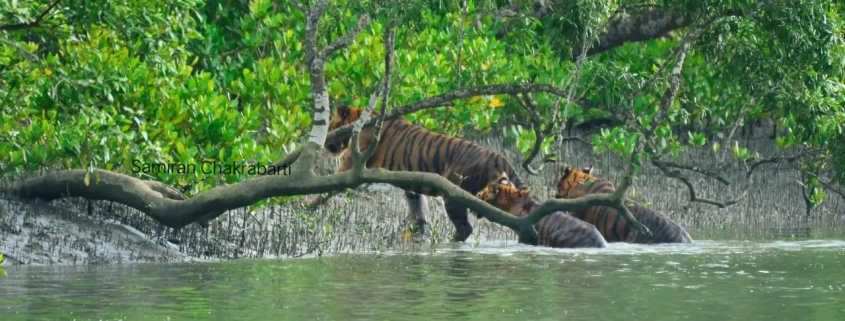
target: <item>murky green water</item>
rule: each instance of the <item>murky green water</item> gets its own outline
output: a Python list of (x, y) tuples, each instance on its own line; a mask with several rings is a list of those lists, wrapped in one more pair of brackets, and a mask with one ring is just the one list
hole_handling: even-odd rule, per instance
[(433, 253), (382, 255), (351, 255), (317, 259), (246, 261), (193, 264), (7, 268), (8, 277), (0, 277), (0, 320), (403, 320), (832, 320), (845, 320), (845, 236), (836, 238), (821, 237), (747, 241), (742, 237), (717, 237), (686, 246), (643, 246), (617, 243), (604, 250), (560, 250), (487, 242), (474, 249), (472, 245), (442, 245)]

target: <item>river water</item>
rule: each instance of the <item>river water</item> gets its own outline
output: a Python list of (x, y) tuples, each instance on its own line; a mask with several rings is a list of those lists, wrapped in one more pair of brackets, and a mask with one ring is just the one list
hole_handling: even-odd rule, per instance
[(601, 250), (560, 250), (497, 242), (474, 244), (443, 244), (412, 253), (375, 253), (288, 260), (239, 260), (221, 263), (151, 264), (63, 267), (6, 267), (7, 276), (0, 278), (0, 320), (427, 320), (845, 320), (845, 233), (805, 236), (750, 237), (741, 233), (728, 233), (687, 245), (636, 245), (615, 243)]

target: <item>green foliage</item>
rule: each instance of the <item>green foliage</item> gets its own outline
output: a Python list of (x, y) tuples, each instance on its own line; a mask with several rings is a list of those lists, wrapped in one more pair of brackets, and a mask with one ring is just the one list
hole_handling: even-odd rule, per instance
[[(16, 31), (0, 31), (0, 103), (0, 173), (14, 176), (48, 167), (69, 168), (99, 167), (178, 185), (194, 185), (193, 193), (251, 176), (247, 173), (135, 173), (135, 163), (172, 163), (201, 165), (205, 161), (227, 164), (270, 164), (294, 149), (310, 126), (311, 92), (304, 57), (305, 19), (288, 1), (179, 1), (163, 3), (65, 0), (41, 22), (42, 27)], [(775, 140), (782, 149), (800, 145), (825, 147), (841, 182), (845, 176), (845, 97), (844, 4), (829, 0), (810, 3), (785, 2), (754, 15), (717, 20), (693, 45), (684, 63), (681, 90), (651, 138), (655, 154), (676, 157), (689, 148), (710, 145), (717, 152), (720, 139), (735, 126), (761, 119), (773, 119), (786, 133)], [(476, 14), (502, 7), (512, 1), (469, 1), (465, 20), (458, 1), (332, 1), (319, 26), (318, 45), (322, 47), (349, 31), (363, 12), (371, 13), (375, 23), (361, 32), (350, 47), (336, 53), (325, 66), (330, 95), (337, 101), (363, 107), (383, 75), (382, 34), (391, 17), (398, 16), (392, 106), (398, 106), (458, 89), (456, 73), (460, 71), (461, 87), (530, 82), (556, 84), (575, 75), (576, 66), (570, 59), (584, 39), (595, 39), (608, 18), (629, 1), (552, 1), (556, 12), (540, 20), (530, 18), (516, 19), (509, 36), (497, 41), (493, 36), (504, 24), (485, 15), (478, 29), (472, 22)], [(591, 57), (583, 63), (575, 92), (581, 104), (569, 104), (566, 117), (575, 122), (629, 113), (629, 97), (640, 92), (630, 103), (637, 127), (621, 126), (603, 129), (593, 142), (596, 150), (631, 154), (636, 141), (644, 137), (641, 127), (651, 126), (668, 83), (661, 76), (649, 89), (644, 87), (689, 30), (678, 30), (675, 37), (627, 44)], [(405, 117), (426, 128), (458, 137), (465, 128), (486, 132), (500, 122), (514, 126), (507, 132), (525, 156), (531, 151), (535, 137), (523, 107), (506, 96), (480, 96), (454, 102), (453, 106), (420, 111)], [(707, 0), (666, 4), (689, 20), (718, 12), (753, 11), (756, 2)], [(0, 3), (1, 24), (30, 23), (53, 2), (28, 0)], [(542, 120), (551, 119), (554, 95), (534, 94)], [(756, 153), (734, 142), (724, 142), (738, 160), (757, 159)], [(551, 152), (551, 136), (540, 145), (545, 155)], [(530, 12), (532, 1), (523, 1), (522, 12)]]

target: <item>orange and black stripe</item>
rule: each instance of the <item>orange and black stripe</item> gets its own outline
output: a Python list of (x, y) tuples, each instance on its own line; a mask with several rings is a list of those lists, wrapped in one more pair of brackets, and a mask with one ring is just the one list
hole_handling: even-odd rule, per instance
[[(633, 201), (626, 199), (625, 204), (628, 209), (637, 220), (651, 230), (653, 236), (639, 235), (638, 231), (629, 224), (627, 219), (615, 208), (607, 206), (594, 206), (582, 211), (574, 212), (570, 214), (597, 227), (601, 233), (608, 242), (622, 242), (647, 244), (668, 243), (692, 243), (693, 241), (685, 229), (665, 215), (656, 211), (640, 205)], [(556, 198), (565, 198), (572, 199), (592, 194), (611, 194), (615, 192), (615, 186), (609, 181), (600, 179), (592, 174), (592, 167), (581, 169), (571, 168), (564, 165), (561, 169), (556, 188)]]

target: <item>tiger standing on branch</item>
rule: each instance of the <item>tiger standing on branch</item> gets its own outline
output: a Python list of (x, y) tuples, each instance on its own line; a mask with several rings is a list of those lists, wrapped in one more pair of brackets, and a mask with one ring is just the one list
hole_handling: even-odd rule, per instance
[[(694, 243), (689, 234), (678, 224), (665, 215), (640, 205), (633, 201), (624, 199), (625, 205), (636, 219), (652, 231), (653, 236), (639, 235), (638, 231), (628, 223), (627, 219), (615, 208), (607, 206), (593, 206), (583, 211), (574, 212), (570, 214), (586, 222), (595, 225), (608, 242), (622, 242), (648, 244), (667, 243)], [(564, 164), (560, 168), (559, 177), (557, 182), (555, 198), (561, 198), (572, 199), (592, 194), (611, 194), (615, 192), (615, 186), (610, 181), (597, 178), (592, 173), (592, 165), (582, 170), (568, 167)]]
[[(374, 153), (367, 163), (367, 168), (381, 168), (392, 171), (426, 172), (439, 174), (464, 190), (474, 195), (491, 182), (495, 182), (503, 175), (519, 189), (525, 188), (513, 166), (504, 156), (478, 144), (469, 141), (432, 132), (411, 123), (403, 117), (385, 120), (381, 128), (378, 145)], [(444, 197), (444, 206), (449, 218), (456, 229), (451, 241), (465, 241), (474, 231), (468, 220), (468, 208), (451, 202)], [(421, 194), (436, 197), (441, 195), (435, 190), (419, 186), (396, 186), (405, 190), (405, 196), (416, 217), (416, 232), (422, 232), (427, 224), (424, 212), (417, 207), (421, 202)], [(352, 135), (327, 142), (326, 149), (336, 157), (343, 157), (337, 173), (351, 170), (353, 163), (351, 153), (348, 153)], [(329, 131), (345, 125), (355, 123), (361, 116), (365, 109), (339, 104), (330, 122)], [(359, 149), (366, 150), (374, 138), (375, 126), (370, 125), (363, 129), (359, 134)], [(330, 193), (326, 198), (322, 194), (304, 203), (309, 207), (314, 207), (324, 203), (334, 193)], [(479, 219), (483, 217), (475, 213)]]
[[(559, 248), (603, 248), (607, 246), (606, 241), (596, 227), (563, 212), (557, 211), (543, 218), (534, 225), (538, 235), (538, 245)], [(514, 188), (507, 179), (503, 177), (497, 182), (491, 183), (477, 194), (479, 198), (491, 205), (518, 217), (525, 217), (529, 215), (542, 205), (541, 200), (527, 190)]]

